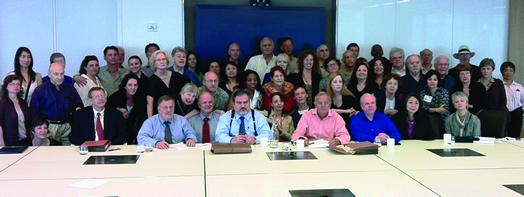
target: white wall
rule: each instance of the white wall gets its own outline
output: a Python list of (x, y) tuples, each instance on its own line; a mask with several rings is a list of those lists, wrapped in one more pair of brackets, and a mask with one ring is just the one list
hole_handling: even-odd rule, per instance
[(53, 52), (54, 48), (53, 1), (51, 0), (34, 1), (28, 0), (2, 0), (0, 3), (0, 77), (0, 83), (3, 83), (3, 79), (9, 71), (14, 71), (14, 57), (17, 49), (21, 46), (25, 46), (29, 48), (33, 54), (34, 64), (34, 69), (38, 72), (46, 71), (49, 64), (49, 55)]
[[(123, 0), (121, 3), (121, 23), (122, 27), (121, 38), (121, 45), (126, 49), (126, 59), (133, 55), (139, 55), (145, 65), (147, 61), (145, 54), (145, 46), (150, 43), (156, 43), (160, 46), (161, 50), (165, 50), (166, 52), (170, 53), (173, 48), (179, 46), (184, 46), (183, 4), (182, 0), (150, 0), (146, 1), (140, 0)], [(149, 32), (147, 28), (148, 23), (157, 23), (157, 32)]]
[[(418, 54), (422, 49), (427, 48), (432, 49), (435, 58), (439, 55), (445, 55), (452, 59), (451, 68), (457, 64), (458, 60), (453, 59), (452, 54), (457, 52), (460, 45), (468, 45), (472, 51), (476, 52), (476, 56), (471, 59), (472, 63), (478, 65), (483, 58), (488, 57), (493, 58), (498, 67), (506, 59), (507, 47), (508, 12), (509, 6), (508, 0), (441, 0), (437, 1), (419, 0), (360, 0), (356, 1), (346, 0), (339, 0), (337, 16), (337, 44), (336, 53), (337, 57), (341, 57), (347, 45), (352, 42), (358, 43), (361, 47), (360, 56), (371, 59), (371, 46), (378, 43), (383, 46), (385, 57), (389, 57), (389, 50), (393, 47), (402, 47), (407, 55), (412, 54)], [(500, 73), (496, 70), (493, 76), (500, 77)]]
[[(134, 54), (140, 55), (145, 63), (144, 46), (151, 42), (155, 42), (170, 52), (173, 47), (183, 45), (183, 7), (182, 0), (153, 0), (149, 1), (129, 0), (42, 0), (38, 1), (28, 0), (0, 0), (0, 55), (0, 75), (2, 79), (9, 72), (13, 70), (14, 56), (18, 47), (26, 46), (31, 50), (34, 60), (34, 70), (46, 76), (50, 54), (56, 51), (63, 53), (66, 57), (67, 64), (66, 75), (73, 75), (77, 73), (81, 62), (86, 55), (96, 55), (99, 59), (102, 66), (106, 64), (103, 58), (103, 49), (110, 45), (121, 45), (126, 49), (126, 58)], [(147, 32), (147, 24), (152, 22), (158, 23), (158, 32)]]

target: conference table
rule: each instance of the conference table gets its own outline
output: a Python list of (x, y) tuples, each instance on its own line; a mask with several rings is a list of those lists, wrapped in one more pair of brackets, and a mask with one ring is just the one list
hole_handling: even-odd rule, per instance
[[(252, 146), (252, 152), (243, 154), (212, 154), (208, 146), (186, 148), (179, 145), (166, 150), (155, 149), (151, 152), (137, 153), (134, 145), (110, 146), (115, 151), (97, 152), (90, 152), (86, 155), (79, 155), (77, 146), (43, 147), (30, 147), (21, 154), (0, 154), (0, 196), (150, 196), (154, 195), (175, 196), (291, 196), (290, 190), (346, 189), (356, 196), (521, 196), (524, 182), (524, 142), (513, 140), (497, 140), (495, 144), (458, 143), (448, 145), (441, 140), (429, 141), (405, 140), (395, 147), (380, 146), (378, 154), (362, 155), (345, 155), (323, 148), (310, 148), (298, 149), (292, 146), (292, 152), (282, 150), (282, 142), (278, 148), (263, 147), (259, 145)], [(126, 164), (102, 163), (98, 165), (83, 164), (92, 156), (104, 156), (109, 157), (128, 156), (137, 157), (136, 163)], [(317, 159), (279, 160), (271, 160), (270, 152), (299, 155), (309, 152)], [(72, 185), (90, 181), (99, 181), (104, 183), (86, 188), (73, 187)], [(439, 156), (435, 152), (445, 156)]]

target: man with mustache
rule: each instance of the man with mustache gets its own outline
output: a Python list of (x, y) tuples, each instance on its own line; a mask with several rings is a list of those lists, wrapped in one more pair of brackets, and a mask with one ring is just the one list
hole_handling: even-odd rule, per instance
[(266, 118), (259, 112), (250, 108), (250, 102), (248, 94), (246, 90), (238, 90), (232, 94), (233, 100), (233, 105), (234, 109), (230, 110), (220, 117), (215, 134), (215, 140), (220, 143), (241, 143), (252, 144), (259, 143), (259, 137), (266, 137), (270, 138), (272, 134)]

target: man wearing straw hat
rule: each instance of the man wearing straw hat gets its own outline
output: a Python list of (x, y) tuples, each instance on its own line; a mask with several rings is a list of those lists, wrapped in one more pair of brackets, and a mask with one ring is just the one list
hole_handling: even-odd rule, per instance
[[(470, 63), (470, 59), (475, 55), (475, 52), (471, 52), (468, 46), (466, 45), (462, 45), (461, 47), (460, 45), (458, 52), (453, 54), (453, 58), (460, 60), (460, 63), (466, 63), (470, 64), (472, 68), (472, 72), (471, 81), (478, 81), (482, 76), (481, 72), (479, 67)], [(454, 78), (456, 82), (460, 82), (459, 74), (458, 73), (456, 69), (456, 67), (450, 69), (448, 74)]]

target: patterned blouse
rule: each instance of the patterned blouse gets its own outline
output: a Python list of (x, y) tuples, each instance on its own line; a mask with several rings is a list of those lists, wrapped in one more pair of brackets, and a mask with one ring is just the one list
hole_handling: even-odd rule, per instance
[(420, 94), (421, 105), (424, 111), (429, 112), (430, 107), (431, 108), (438, 108), (442, 105), (446, 105), (443, 107), (446, 109), (446, 113), (445, 113), (441, 115), (443, 120), (450, 114), (449, 111), (449, 104), (450, 98), (448, 90), (440, 87), (436, 90), (434, 95), (432, 95), (429, 89), (429, 88), (422, 91)]

